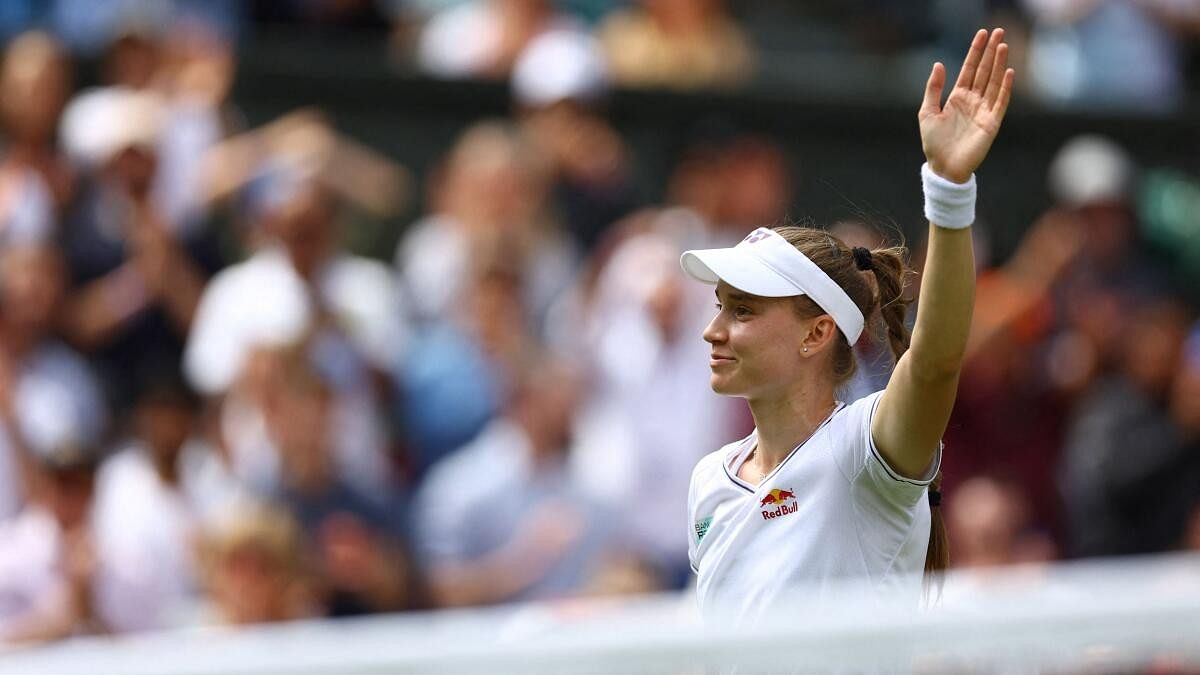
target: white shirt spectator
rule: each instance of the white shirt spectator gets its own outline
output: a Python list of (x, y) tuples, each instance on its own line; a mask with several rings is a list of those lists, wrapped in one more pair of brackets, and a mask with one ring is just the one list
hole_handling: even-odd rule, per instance
[(0, 645), (5, 642), (24, 620), (36, 615), (42, 616), (63, 611), (69, 597), (69, 584), (60, 565), (62, 554), (62, 531), (52, 515), (41, 508), (30, 507), (11, 518), (0, 522)]
[(192, 441), (182, 449), (178, 461), (180, 485), (170, 486), (159, 476), (145, 450), (135, 444), (124, 448), (105, 462), (98, 473), (95, 502), (92, 515), (98, 565), (96, 590), (99, 614), (114, 631), (127, 631), (166, 628), (184, 621), (197, 610), (198, 574), (196, 536), (202, 527), (234, 508), (243, 496), (238, 485), (209, 447)]
[(14, 515), (21, 502), (22, 492), (12, 433), (20, 434), (17, 440), (33, 453), (43, 453), (68, 445), (86, 446), (101, 441), (107, 424), (107, 410), (98, 384), (90, 368), (80, 356), (64, 345), (53, 342), (45, 342), (28, 355), (20, 365), (13, 396), (17, 429), (0, 427), (0, 518)]
[[(184, 355), (184, 371), (194, 386), (205, 394), (225, 393), (239, 376), (251, 351), (259, 347), (289, 345), (301, 339), (309, 329), (313, 314), (311, 291), (280, 248), (268, 248), (216, 275), (202, 296)], [(358, 355), (379, 370), (389, 370), (403, 348), (405, 338), (393, 276), (385, 264), (348, 255), (337, 255), (327, 262), (314, 286), (320, 302), (333, 313)], [(369, 379), (352, 374), (338, 388), (333, 430), (335, 454), (345, 479), (369, 495), (380, 495), (388, 486), (391, 475), (384, 455), (386, 431), (378, 417)], [(258, 489), (271, 490), (278, 484), (278, 464), (256, 408), (240, 409), (235, 402), (222, 411), (222, 425), (233, 448), (234, 472)], [(316, 349), (333, 343), (318, 339)]]
[[(239, 374), (249, 350), (256, 346), (288, 344), (300, 338), (309, 327), (314, 312), (304, 280), (296, 273), (283, 250), (270, 247), (219, 273), (210, 283), (200, 301), (185, 353), (184, 365), (187, 376), (200, 392), (213, 394), (225, 391)], [(321, 302), (333, 312), (362, 356), (379, 369), (390, 370), (404, 341), (404, 329), (398, 318), (399, 301), (389, 269), (381, 263), (348, 255), (336, 255), (326, 264), (315, 284)]]
[(515, 599), (559, 596), (583, 590), (595, 563), (608, 544), (612, 525), (595, 505), (579, 493), (563, 466), (534, 466), (528, 437), (520, 427), (505, 418), (493, 422), (472, 442), (433, 467), (416, 498), (416, 521), (418, 529), (418, 550), (427, 564), (435, 566), (440, 562), (470, 562), (494, 552), (515, 539), (538, 513), (553, 507), (564, 520), (580, 520), (580, 531), (539, 582)]

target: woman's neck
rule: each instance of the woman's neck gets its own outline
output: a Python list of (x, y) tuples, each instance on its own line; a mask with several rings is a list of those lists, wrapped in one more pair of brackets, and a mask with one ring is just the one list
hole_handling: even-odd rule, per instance
[(754, 399), (748, 401), (757, 428), (757, 444), (751, 459), (763, 476), (776, 467), (800, 444), (807, 440), (820, 424), (828, 418), (837, 404), (831, 384), (794, 390), (781, 397)]

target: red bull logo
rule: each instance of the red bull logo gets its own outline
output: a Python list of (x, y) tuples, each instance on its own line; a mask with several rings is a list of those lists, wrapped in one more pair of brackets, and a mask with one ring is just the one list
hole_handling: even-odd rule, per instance
[(764, 520), (767, 520), (794, 513), (798, 510), (798, 505), (795, 501), (795, 495), (793, 491), (782, 489), (773, 489), (765, 495), (764, 495), (760, 502), (760, 507), (768, 507), (761, 511)]

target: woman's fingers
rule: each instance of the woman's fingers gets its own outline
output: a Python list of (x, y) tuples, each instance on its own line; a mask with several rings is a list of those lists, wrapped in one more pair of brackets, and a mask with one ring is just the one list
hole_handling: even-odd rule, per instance
[(970, 88), (974, 80), (977, 69), (983, 56), (983, 52), (988, 38), (988, 34), (986, 30), (981, 29), (976, 34), (972, 41), (971, 45), (954, 87), (965, 87)]
[(1012, 93), (1013, 82), (1015, 77), (1015, 71), (1010, 68), (1005, 71), (1003, 76), (996, 103), (993, 110), (998, 120), (1002, 120), (1005, 115)]
[(995, 107), (1007, 68), (1008, 45), (1004, 43), (1000, 43), (997, 47), (994, 63), (986, 89), (983, 94), (985, 103), (990, 109)]
[(921, 107), (918, 114), (921, 119), (931, 114), (937, 114), (941, 109), (940, 103), (945, 80), (945, 66), (940, 62), (936, 62), (933, 66), (927, 85)]
[(971, 89), (977, 93), (983, 95), (991, 78), (999, 46), (1002, 42), (1004, 33), (1003, 29), (998, 28), (991, 33), (976, 71)]

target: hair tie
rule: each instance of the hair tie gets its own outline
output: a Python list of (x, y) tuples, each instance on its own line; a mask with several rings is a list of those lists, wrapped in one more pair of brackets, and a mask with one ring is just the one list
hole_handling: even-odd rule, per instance
[(941, 496), (942, 496), (940, 491), (930, 489), (928, 492), (928, 498), (930, 507), (936, 507), (940, 506), (941, 502)]
[(874, 265), (873, 256), (870, 250), (862, 247), (853, 247), (852, 252), (857, 268), (858, 269), (864, 271), (875, 269)]

